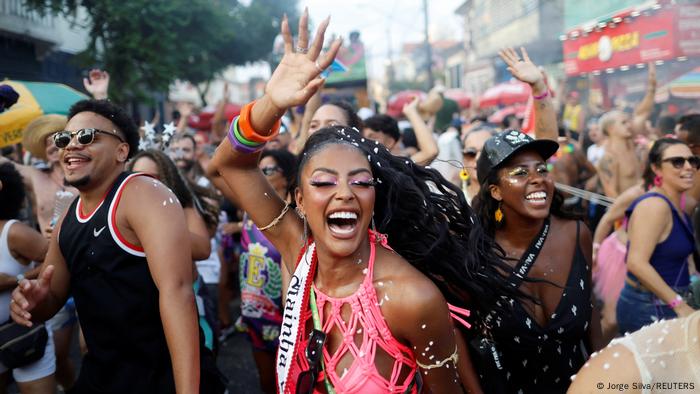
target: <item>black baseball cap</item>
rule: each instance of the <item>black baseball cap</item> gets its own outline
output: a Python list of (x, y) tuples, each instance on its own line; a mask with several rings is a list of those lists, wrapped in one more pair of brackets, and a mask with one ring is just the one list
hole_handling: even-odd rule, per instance
[(485, 143), (480, 156), (477, 162), (477, 172), (479, 183), (483, 184), (491, 172), (496, 170), (506, 162), (511, 157), (517, 153), (526, 149), (535, 151), (541, 155), (544, 160), (546, 160), (558, 151), (559, 145), (556, 141), (546, 139), (536, 140), (520, 131), (514, 130), (506, 130), (495, 135), (488, 139)]

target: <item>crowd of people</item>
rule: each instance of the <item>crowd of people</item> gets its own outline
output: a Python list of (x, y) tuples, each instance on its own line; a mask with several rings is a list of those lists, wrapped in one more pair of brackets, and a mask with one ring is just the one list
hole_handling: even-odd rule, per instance
[[(218, 371), (215, 360), (221, 344), (237, 331), (249, 338), (262, 393), (460, 393), (534, 393), (599, 392), (599, 385), (674, 381), (700, 385), (694, 362), (699, 355), (696, 271), (700, 152), (700, 107), (676, 119), (655, 108), (656, 69), (650, 64), (646, 94), (635, 108), (617, 108), (598, 113), (583, 107), (578, 91), (556, 93), (525, 50), (502, 49), (500, 56), (515, 79), (531, 85), (533, 132), (524, 134), (517, 116), (494, 125), (482, 113), (463, 112), (437, 88), (405, 105), (400, 120), (384, 114), (360, 115), (349, 102), (323, 100), (324, 72), (341, 49), (338, 40), (323, 50), (327, 18), (311, 39), (303, 13), (295, 42), (285, 17), (281, 26), (285, 53), (260, 96), (229, 122), (225, 116), (227, 90), (205, 138), (187, 130), (191, 106), (180, 106), (180, 120), (156, 134), (150, 122), (139, 129), (127, 112), (108, 100), (109, 73), (93, 69), (84, 85), (93, 98), (75, 103), (67, 117), (44, 114), (23, 130), (23, 155), (0, 157), (0, 323), (18, 333), (5, 341), (31, 349), (31, 356), (13, 359), (0, 342), (0, 393), (13, 380), (21, 393), (117, 393), (226, 392), (226, 371)], [(82, 359), (79, 374), (69, 356), (73, 334), (79, 331)], [(240, 294), (240, 319), (233, 321), (230, 301)]]

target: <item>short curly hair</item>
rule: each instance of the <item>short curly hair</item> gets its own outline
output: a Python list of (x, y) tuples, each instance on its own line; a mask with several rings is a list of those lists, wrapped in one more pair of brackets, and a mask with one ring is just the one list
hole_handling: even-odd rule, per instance
[(137, 152), (140, 138), (137, 126), (125, 110), (111, 102), (107, 100), (101, 100), (90, 99), (77, 102), (70, 108), (68, 118), (69, 120), (79, 113), (86, 112), (93, 112), (111, 121), (124, 135), (129, 146), (129, 158), (133, 157)]
[(26, 194), (22, 177), (15, 167), (12, 163), (4, 163), (0, 165), (0, 181), (2, 184), (0, 191), (0, 220), (9, 220), (18, 218), (24, 202)]

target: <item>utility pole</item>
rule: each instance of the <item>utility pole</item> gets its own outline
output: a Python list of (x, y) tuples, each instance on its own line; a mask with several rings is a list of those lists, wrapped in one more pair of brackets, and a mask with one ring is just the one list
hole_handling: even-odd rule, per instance
[(432, 50), (431, 45), (429, 40), (428, 21), (428, 9), (427, 0), (423, 0), (424, 25), (425, 43), (426, 54), (427, 58), (426, 64), (426, 68), (428, 79), (428, 91), (434, 86), (434, 80), (432, 70)]

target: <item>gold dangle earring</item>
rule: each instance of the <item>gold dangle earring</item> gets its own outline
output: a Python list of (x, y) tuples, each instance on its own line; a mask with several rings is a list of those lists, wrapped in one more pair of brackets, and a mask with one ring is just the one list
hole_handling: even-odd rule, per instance
[(499, 204), (497, 209), (495, 212), (494, 217), (496, 221), (496, 222), (500, 224), (503, 220), (504, 215), (501, 209), (501, 203), (499, 200)]

